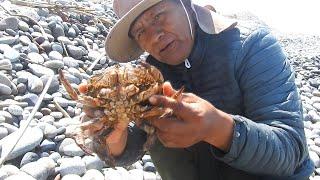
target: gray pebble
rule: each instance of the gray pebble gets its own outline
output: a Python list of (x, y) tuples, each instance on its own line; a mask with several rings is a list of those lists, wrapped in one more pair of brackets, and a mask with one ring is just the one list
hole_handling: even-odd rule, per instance
[(76, 59), (81, 59), (85, 54), (85, 52), (79, 47), (71, 45), (68, 45), (67, 48), (68, 52), (70, 56)]
[(33, 52), (32, 52), (28, 54), (28, 57), (32, 63), (38, 64), (42, 64), (44, 61), (43, 55), (42, 57), (40, 54)]
[(70, 84), (74, 83), (75, 84), (80, 84), (80, 79), (73, 75), (68, 73), (66, 73), (64, 74), (66, 79), (70, 82)]
[(69, 66), (67, 67), (71, 67), (78, 68), (79, 66), (79, 61), (74, 59), (75, 58), (69, 57), (64, 57), (63, 59), (64, 65)]
[(81, 159), (85, 162), (86, 168), (87, 170), (91, 169), (102, 170), (102, 168), (106, 167), (105, 163), (97, 156), (89, 156), (87, 155), (85, 156)]
[(145, 172), (147, 171), (143, 172), (143, 176), (144, 178), (142, 179), (147, 180), (156, 180), (156, 174), (152, 172)]
[(5, 117), (5, 122), (11, 124), (12, 124), (13, 117), (12, 116), (9, 112), (5, 111), (0, 111), (0, 116)]
[(130, 178), (128, 179), (133, 180), (142, 180), (144, 179), (143, 174), (143, 170), (141, 169), (133, 169), (128, 171), (129, 173)]
[(18, 83), (26, 83), (28, 81), (28, 77), (30, 76), (34, 76), (29, 72), (24, 71), (20, 71), (16, 73), (17, 77), (18, 77), (17, 80)]
[(35, 38), (44, 36), (41, 34), (43, 33), (37, 32), (33, 32), (32, 31), (31, 36)]
[(58, 53), (63, 54), (64, 51), (62, 46), (61, 45), (57, 43), (53, 43), (51, 47), (53, 51), (60, 52)]
[(27, 93), (29, 94), (25, 94), (22, 98), (21, 100), (28, 103), (29, 106), (34, 106), (38, 99), (38, 96), (37, 95), (32, 93)]
[[(48, 93), (53, 93), (58, 91), (59, 89), (59, 81), (57, 77), (55, 76), (54, 76), (50, 85), (49, 90), (48, 88)], [(40, 80), (41, 78), (42, 81), (44, 85), (46, 84), (49, 78), (49, 76), (48, 75), (43, 75), (45, 76), (41, 76)]]
[(22, 45), (27, 46), (31, 43), (31, 40), (26, 36), (21, 36), (19, 37), (19, 41), (20, 41)]
[(65, 36), (64, 30), (62, 26), (58, 24), (56, 24), (56, 25), (52, 30), (52, 36), (57, 39), (59, 36)]
[(49, 157), (51, 155), (47, 152), (41, 152), (40, 155), (41, 159), (43, 157)]
[(51, 153), (49, 157), (52, 159), (56, 162), (60, 159), (61, 159), (61, 155), (57, 152), (53, 152), (52, 155)]
[(53, 112), (49, 114), (56, 119), (61, 119), (63, 116), (64, 115), (60, 112)]
[(62, 60), (63, 58), (63, 57), (59, 52), (55, 51), (51, 51), (48, 56), (50, 56), (48, 57), (52, 60)]
[[(41, 129), (37, 128), (33, 127), (35, 128), (27, 128), (24, 135), (18, 143), (15, 149), (9, 154), (8, 159), (8, 160), (13, 159), (27, 152), (32, 150), (37, 146), (39, 145), (42, 139), (43, 135)], [(18, 135), (17, 130), (6, 137), (2, 139), (1, 143), (2, 147), (2, 151), (3, 153), (7, 151), (8, 151), (9, 146), (14, 142)]]
[(149, 155), (144, 155), (142, 158), (143, 165), (144, 164), (148, 162), (152, 162), (151, 156)]
[(4, 52), (4, 57), (8, 59), (12, 62), (14, 62), (18, 61), (19, 57), (20, 57), (20, 53), (16, 50), (12, 48), (10, 48), (5, 51)]
[(50, 151), (54, 151), (56, 147), (55, 141), (54, 143), (53, 141), (48, 139), (44, 139), (40, 145), (40, 150), (44, 152)]
[[(25, 165), (21, 168), (21, 171), (23, 171), (35, 178), (35, 179), (40, 180), (47, 180), (49, 176), (54, 174), (55, 170), (55, 163), (51, 158), (47, 157), (42, 157), (44, 158), (40, 158), (38, 161), (29, 163)], [(35, 168), (36, 167), (38, 168)]]
[(86, 168), (84, 163), (80, 158), (74, 157), (76, 158), (71, 158), (67, 160), (64, 161), (60, 164), (59, 171), (62, 176), (64, 176), (68, 174), (76, 174), (81, 176), (86, 172)]
[(28, 77), (28, 90), (33, 93), (41, 93), (43, 89), (44, 85), (40, 78), (36, 76), (32, 76), (34, 75)]
[(10, 176), (7, 178), (5, 179), (8, 180), (23, 180), (21, 179), (26, 180), (37, 180), (31, 176), (27, 174), (20, 173), (15, 175)]
[(20, 164), (20, 167), (24, 166), (25, 164), (29, 164), (28, 163), (37, 161), (40, 157), (35, 153), (33, 152), (27, 152), (23, 157)]
[[(7, 164), (8, 165), (3, 165), (0, 169), (1, 178), (5, 178), (11, 176), (16, 175), (20, 173), (20, 171), (16, 166)], [(18, 180), (17, 178), (16, 180)]]
[(53, 139), (54, 142), (59, 142), (65, 139), (67, 137), (63, 134), (59, 135), (58, 135), (55, 137)]
[(0, 60), (0, 70), (12, 70), (13, 66), (12, 68), (12, 64), (10, 60), (8, 59), (2, 59), (4, 60)]
[(4, 37), (0, 37), (0, 43), (2, 44), (6, 44), (10, 45), (14, 44), (17, 40), (19, 38), (10, 36), (6, 36)]
[(34, 38), (34, 41), (38, 43), (40, 45), (45, 42), (45, 38), (41, 36), (39, 37)]
[[(40, 112), (45, 116), (47, 115), (51, 115), (50, 114), (52, 111), (48, 108), (41, 108)], [(54, 118), (53, 117), (53, 119), (54, 119)]]
[(76, 104), (76, 102), (75, 101), (71, 101), (66, 99), (62, 97), (54, 97), (54, 101), (58, 103), (61, 107), (65, 107), (63, 108), (70, 106), (68, 105), (75, 106)]
[(3, 30), (10, 29), (17, 30), (18, 28), (19, 20), (15, 17), (7, 17), (0, 21), (0, 30), (5, 31)]
[(17, 86), (18, 93), (21, 94), (25, 94), (27, 88), (25, 84), (21, 83), (20, 82)]
[(121, 167), (116, 167), (116, 169), (108, 168), (107, 167), (105, 171), (104, 172), (104, 173), (106, 180), (115, 180), (120, 178), (121, 179), (127, 179), (129, 178), (129, 174), (128, 171)]
[(103, 180), (105, 179), (103, 174), (98, 170), (94, 169), (91, 169), (87, 171), (82, 178), (82, 180)]
[(75, 109), (73, 107), (69, 106), (68, 105), (66, 112), (67, 110), (67, 112), (70, 116), (71, 117), (75, 116)]
[(314, 102), (313, 107), (317, 109), (317, 111), (320, 111), (320, 103), (315, 103)]
[(69, 138), (65, 138), (58, 146), (59, 153), (62, 154), (69, 156), (73, 156), (71, 157), (78, 156), (83, 156), (84, 154), (84, 153), (81, 148), (77, 145), (73, 139)]
[(28, 64), (29, 67), (33, 74), (34, 74), (39, 77), (43, 76), (44, 75), (49, 75), (49, 76), (54, 74), (52, 70), (43, 66), (36, 64)]
[(93, 34), (96, 34), (100, 31), (95, 27), (91, 26), (87, 26), (85, 29), (87, 31)]
[(72, 38), (76, 37), (77, 34), (74, 28), (70, 27), (72, 28), (69, 28), (68, 32), (68, 36), (72, 37)]
[(64, 176), (63, 176), (61, 180), (82, 180), (82, 179), (79, 175), (73, 174), (68, 174)]
[(52, 49), (51, 44), (47, 41), (44, 42), (39, 46), (44, 49), (46, 53), (49, 53)]
[(17, 35), (17, 31), (16, 33), (15, 31), (11, 29), (7, 29), (4, 31), (10, 35), (10, 36), (14, 36)]
[(11, 82), (11, 87), (12, 93), (10, 94), (14, 95), (18, 95), (18, 91), (17, 87), (15, 83)]
[(17, 116), (21, 116), (23, 111), (22, 107), (21, 107), (17, 105), (12, 104), (12, 106), (11, 104), (8, 108), (8, 111), (13, 115)]
[(156, 169), (153, 163), (151, 162), (146, 162), (144, 165), (143, 171), (144, 169), (144, 171), (155, 172), (156, 170)]
[(39, 50), (36, 44), (34, 43), (30, 43), (28, 46), (29, 51), (32, 52), (39, 53)]
[(8, 134), (10, 134), (18, 130), (18, 128), (10, 124), (6, 123), (2, 123), (1, 126), (6, 128), (8, 130)]
[(54, 138), (57, 134), (57, 128), (53, 125), (46, 123), (45, 130), (44, 128), (44, 133), (45, 137), (50, 138)]
[(0, 140), (7, 136), (9, 133), (7, 129), (8, 128), (6, 128), (2, 126), (0, 126)]
[(26, 22), (22, 21), (19, 21), (18, 26), (20, 30), (24, 31), (28, 31), (29, 30), (29, 26)]
[(60, 36), (59, 38), (58, 36), (58, 41), (63, 43), (65, 45), (73, 45), (75, 44), (66, 37), (62, 36)]
[(44, 63), (45, 68), (46, 67), (52, 69), (59, 69), (64, 67), (64, 63), (60, 60), (51, 60)]
[(2, 84), (10, 87), (11, 86), (11, 82), (7, 75), (1, 72), (0, 73), (0, 84)]

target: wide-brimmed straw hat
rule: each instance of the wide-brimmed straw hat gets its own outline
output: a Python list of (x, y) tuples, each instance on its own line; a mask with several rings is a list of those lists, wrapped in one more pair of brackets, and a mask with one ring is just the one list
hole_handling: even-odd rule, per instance
[[(126, 62), (137, 59), (144, 52), (139, 46), (136, 41), (129, 37), (129, 30), (131, 25), (135, 20), (139, 16), (145, 11), (163, 0), (114, 0), (113, 5), (114, 11), (119, 18), (120, 18), (110, 31), (106, 39), (106, 54), (112, 59), (119, 62)], [(224, 30), (235, 26), (236, 22), (220, 15), (208, 9), (195, 4), (190, 1), (192, 0), (186, 0), (191, 3), (191, 7), (195, 13), (198, 24), (203, 31), (210, 34), (217, 34)]]

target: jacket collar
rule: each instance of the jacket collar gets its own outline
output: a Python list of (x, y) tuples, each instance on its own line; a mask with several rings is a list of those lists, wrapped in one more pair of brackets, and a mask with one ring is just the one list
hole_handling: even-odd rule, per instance
[(208, 38), (209, 38), (208, 33), (204, 32), (199, 26), (200, 25), (196, 25), (195, 32), (195, 38), (193, 47), (191, 52), (189, 56), (188, 57), (188, 61), (190, 62), (191, 68), (193, 70), (200, 66), (200, 65), (203, 60), (207, 50)]

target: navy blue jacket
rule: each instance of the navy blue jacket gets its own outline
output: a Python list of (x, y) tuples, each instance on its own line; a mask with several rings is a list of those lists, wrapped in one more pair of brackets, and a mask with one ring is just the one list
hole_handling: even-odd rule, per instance
[[(212, 156), (231, 167), (249, 173), (263, 175), (264, 179), (277, 179), (289, 180), (296, 179), (307, 179), (314, 169), (314, 164), (309, 158), (303, 126), (302, 106), (295, 82), (294, 73), (280, 45), (267, 29), (261, 28), (246, 34), (241, 33), (241, 29), (237, 27), (218, 34), (211, 35), (197, 29), (195, 45), (188, 59), (192, 67), (187, 69), (183, 63), (176, 66), (171, 66), (160, 62), (149, 56), (146, 61), (159, 68), (166, 80), (170, 81), (176, 90), (185, 85), (186, 92), (191, 92), (207, 100), (217, 108), (232, 115), (236, 123), (230, 152), (223, 154), (213, 146), (211, 148)], [(142, 156), (138, 153), (124, 153), (133, 160)]]

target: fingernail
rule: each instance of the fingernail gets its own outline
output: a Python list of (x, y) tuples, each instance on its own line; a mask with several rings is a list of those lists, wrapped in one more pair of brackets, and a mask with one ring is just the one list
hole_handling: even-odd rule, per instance
[(152, 96), (149, 98), (149, 102), (152, 104), (155, 104), (156, 102), (156, 98)]

